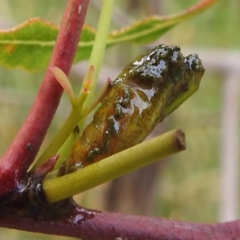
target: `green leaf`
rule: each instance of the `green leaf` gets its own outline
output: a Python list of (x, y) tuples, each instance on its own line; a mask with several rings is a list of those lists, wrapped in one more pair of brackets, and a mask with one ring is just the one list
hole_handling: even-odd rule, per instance
[[(58, 33), (58, 27), (48, 22), (46, 22), (38, 18), (34, 18), (13, 29), (9, 30), (0, 31), (0, 66), (3, 66), (7, 68), (21, 68), (30, 71), (39, 71), (46, 68)], [(143, 19), (133, 24), (110, 33), (107, 43), (107, 47), (125, 42), (130, 42), (140, 44), (149, 43), (160, 38), (163, 34), (176, 25), (196, 15), (207, 8), (219, 0), (202, 0), (202, 1), (181, 13), (167, 17), (151, 16)], [(95, 34), (95, 30), (88, 25), (85, 25), (82, 32), (78, 50), (75, 58), (75, 62), (81, 61), (89, 58), (94, 42)]]
[[(58, 32), (58, 27), (55, 25), (37, 18), (35, 18), (27, 21), (21, 25), (13, 29), (9, 30), (5, 30), (0, 32), (0, 65), (9, 68), (20, 68), (31, 71), (37, 71), (45, 69), (49, 61), (52, 51)], [(84, 45), (85, 42), (93, 42), (95, 35), (95, 31), (89, 26), (85, 25), (82, 35), (81, 41)], [(90, 54), (92, 43), (90, 47), (83, 47), (81, 51), (83, 53), (78, 61), (88, 58)]]

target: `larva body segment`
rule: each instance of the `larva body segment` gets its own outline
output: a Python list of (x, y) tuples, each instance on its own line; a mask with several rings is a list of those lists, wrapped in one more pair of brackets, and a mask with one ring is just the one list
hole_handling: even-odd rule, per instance
[(93, 121), (88, 125), (74, 145), (70, 154), (63, 166), (63, 174), (71, 172), (137, 144), (143, 141), (156, 125), (159, 122), (181, 104), (189, 95), (188, 91), (193, 86), (198, 86), (204, 71), (201, 61), (197, 55), (191, 55), (185, 58), (180, 51), (180, 47), (160, 45), (147, 54), (139, 57), (123, 69), (118, 78), (111, 82), (109, 89), (99, 108), (95, 113), (93, 117)]

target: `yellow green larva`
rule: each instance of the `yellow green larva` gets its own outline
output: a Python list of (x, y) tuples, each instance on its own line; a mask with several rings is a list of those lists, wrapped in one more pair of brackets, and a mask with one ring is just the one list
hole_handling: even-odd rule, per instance
[(142, 142), (153, 129), (157, 123), (163, 120), (165, 116), (170, 113), (192, 94), (191, 86), (198, 86), (204, 71), (201, 61), (197, 55), (191, 55), (184, 57), (177, 46), (169, 46), (161, 45), (151, 50), (147, 55), (140, 56), (126, 66), (117, 78), (111, 82), (106, 94), (101, 103), (101, 105), (94, 114), (92, 122), (86, 127), (81, 136), (77, 139), (69, 156), (62, 167), (63, 174), (71, 172), (123, 150)]

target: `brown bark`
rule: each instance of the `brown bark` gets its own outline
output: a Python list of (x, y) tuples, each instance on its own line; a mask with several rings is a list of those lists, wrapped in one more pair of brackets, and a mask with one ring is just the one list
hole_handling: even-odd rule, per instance
[(227, 223), (215, 224), (206, 224), (183, 222), (153, 217), (126, 215), (118, 213), (114, 213), (100, 212), (84, 209), (76, 205), (72, 202), (60, 202), (53, 205), (47, 205), (43, 208), (22, 208), (14, 209), (3, 207), (0, 210), (0, 227), (5, 227), (34, 232), (36, 232), (81, 238), (92, 240), (126, 239), (137, 240), (204, 240), (236, 240), (240, 239), (240, 221), (236, 221)]

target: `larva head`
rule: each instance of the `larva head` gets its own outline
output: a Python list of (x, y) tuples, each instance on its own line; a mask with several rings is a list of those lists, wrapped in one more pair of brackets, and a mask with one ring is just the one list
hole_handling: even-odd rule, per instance
[(184, 57), (180, 51), (180, 48), (176, 46), (170, 46), (160, 45), (156, 47), (150, 52), (146, 55), (141, 55), (131, 63), (127, 65), (123, 71), (119, 76), (119, 78), (124, 78), (125, 80), (127, 75), (127, 80), (143, 87), (150, 88), (154, 86), (158, 87), (165, 83), (169, 71), (174, 68), (178, 68), (182, 65), (184, 65)]
[(165, 107), (163, 115), (165, 117), (175, 109), (198, 89), (201, 78), (204, 72), (204, 69), (201, 61), (196, 54), (190, 55), (188, 57), (184, 57), (179, 46), (170, 45), (172, 46), (160, 45), (153, 49), (146, 55), (140, 56), (131, 63), (127, 65), (118, 78), (119, 79), (135, 84), (143, 88), (155, 88), (157, 93), (161, 93), (161, 97), (163, 92), (168, 93), (164, 100)]
[(172, 97), (169, 98), (167, 106), (164, 115), (166, 116), (168, 115), (178, 107), (188, 98), (199, 88), (200, 82), (205, 70), (200, 59), (199, 58), (197, 54), (192, 54), (184, 58), (184, 64), (176, 68), (172, 68), (170, 72), (169, 70), (168, 77), (169, 81), (172, 81), (173, 85), (172, 92)]

